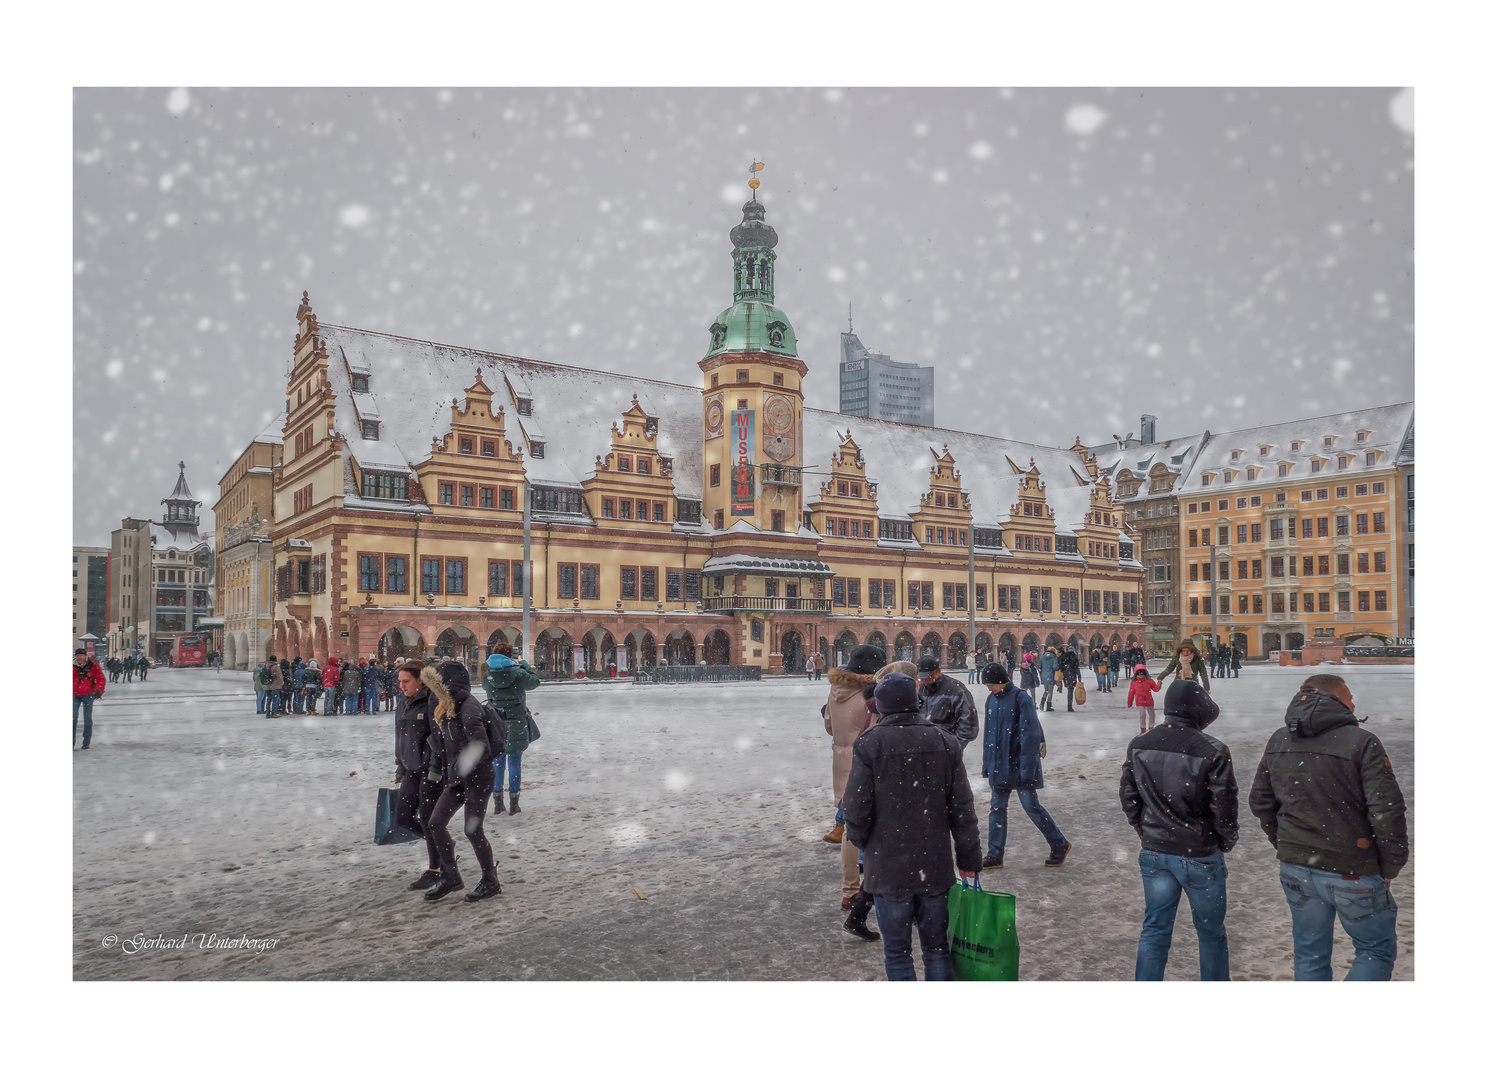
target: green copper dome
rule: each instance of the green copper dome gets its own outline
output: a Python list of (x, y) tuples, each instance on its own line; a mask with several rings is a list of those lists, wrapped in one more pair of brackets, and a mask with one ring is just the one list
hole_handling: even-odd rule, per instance
[(765, 208), (757, 200), (753, 199), (743, 205), (743, 222), (732, 230), (735, 303), (719, 315), (710, 327), (711, 340), (706, 357), (725, 352), (759, 352), (796, 357), (796, 336), (786, 315), (773, 304), (775, 251), (778, 238), (774, 229), (765, 223)]

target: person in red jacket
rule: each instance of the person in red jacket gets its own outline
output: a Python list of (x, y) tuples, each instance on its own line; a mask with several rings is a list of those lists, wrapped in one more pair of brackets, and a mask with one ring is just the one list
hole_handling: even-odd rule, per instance
[(107, 681), (100, 667), (87, 653), (85, 649), (78, 648), (74, 655), (73, 688), (73, 741), (76, 746), (78, 713), (81, 705), (84, 719), (84, 729), (82, 749), (89, 749), (92, 732), (92, 708), (94, 700), (103, 695)]
[(330, 656), (322, 676), (322, 684), (326, 691), (326, 699), (324, 711), (326, 715), (333, 715), (340, 711), (339, 706), (340, 693), (339, 689), (340, 675), (339, 663), (335, 656)]
[(1131, 681), (1127, 701), (1127, 707), (1140, 707), (1140, 733), (1148, 732), (1155, 723), (1153, 692), (1161, 690), (1161, 684), (1150, 677), (1144, 663), (1136, 663)]

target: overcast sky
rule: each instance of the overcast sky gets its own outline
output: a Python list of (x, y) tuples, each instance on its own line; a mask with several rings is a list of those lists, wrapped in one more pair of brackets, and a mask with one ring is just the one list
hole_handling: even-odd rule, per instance
[(936, 367), (939, 425), (1062, 445), (1137, 431), (1142, 411), (1159, 415), (1159, 437), (1222, 430), (1413, 398), (1413, 100), (1409, 91), (787, 90), (78, 90), (74, 97), (74, 539), (102, 544), (123, 515), (157, 515), (183, 458), (209, 528), (218, 477), (280, 407), (302, 289), (324, 321), (697, 385), (711, 319), (731, 302), (730, 243), (754, 155), (766, 163), (760, 195), (780, 236), (776, 299), (796, 327), (809, 406), (836, 408), (838, 335), (854, 302), (856, 332), (870, 349)]

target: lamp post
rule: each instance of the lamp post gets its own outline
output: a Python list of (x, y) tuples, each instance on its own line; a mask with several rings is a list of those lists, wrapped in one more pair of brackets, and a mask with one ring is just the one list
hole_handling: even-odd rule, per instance
[(1211, 607), (1212, 612), (1211, 619), (1211, 635), (1213, 648), (1217, 650), (1218, 646), (1217, 619), (1218, 607), (1217, 600), (1216, 545), (1210, 543), (1210, 579)]
[(532, 569), (530, 548), (531, 540), (531, 520), (529, 486), (525, 475), (521, 483), (521, 491), (523, 502), (522, 512), (523, 546), (523, 569), (522, 598), (523, 602), (522, 619), (522, 655), (532, 666), (534, 659), (530, 631), (530, 618), (532, 591)]

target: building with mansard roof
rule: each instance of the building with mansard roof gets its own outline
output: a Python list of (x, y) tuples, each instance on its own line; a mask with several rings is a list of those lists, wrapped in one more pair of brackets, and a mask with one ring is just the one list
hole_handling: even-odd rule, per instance
[[(805, 408), (796, 337), (775, 296), (776, 234), (754, 194), (732, 234), (733, 303), (711, 323), (697, 387), (318, 322), (308, 295), (300, 303), (279, 463), (273, 467), (274, 649), (278, 655), (456, 655), (474, 665), (499, 638), (531, 648), (536, 664), (550, 675), (609, 672), (665, 663), (733, 664), (797, 672), (810, 650), (837, 665), (857, 643), (877, 643), (895, 656), (939, 655), (949, 667), (963, 665), (971, 647), (1136, 642), (1146, 633), (1140, 605), (1141, 566), (1111, 479), (1081, 441), (1066, 449)], [(532, 644), (519, 641), (523, 600), (522, 514), (525, 489), (530, 492)]]
[(1406, 531), (1402, 465), (1413, 460), (1414, 403), (1408, 402), (1210, 435), (1177, 488), (1185, 597), (1181, 621), (1184, 635), (1200, 640), (1210, 636), (1216, 623), (1219, 641), (1238, 643), (1251, 657), (1298, 649), (1311, 642), (1381, 646), (1412, 636), (1405, 611)]

